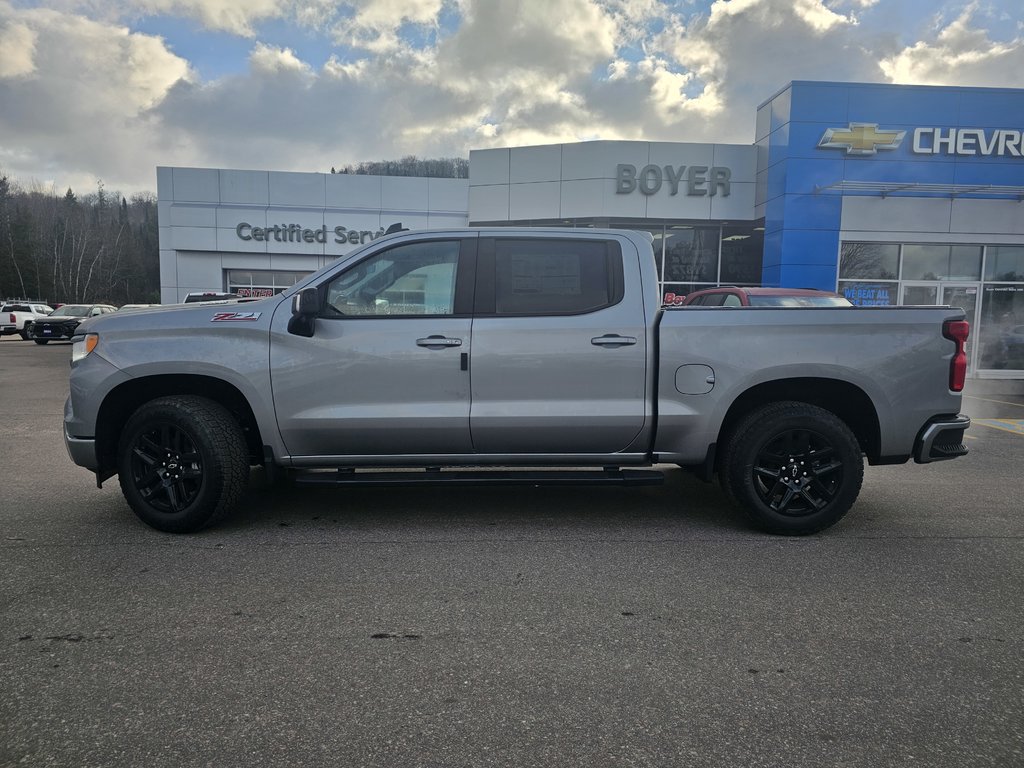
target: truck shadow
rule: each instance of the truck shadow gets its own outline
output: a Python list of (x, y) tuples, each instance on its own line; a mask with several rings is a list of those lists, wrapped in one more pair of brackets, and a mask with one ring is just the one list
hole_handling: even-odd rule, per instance
[(280, 527), (317, 528), (345, 527), (384, 532), (422, 528), (448, 532), (454, 527), (481, 533), (498, 526), (519, 528), (524, 532), (584, 530), (590, 533), (613, 529), (627, 531), (671, 529), (689, 535), (702, 532), (750, 532), (739, 512), (732, 507), (716, 484), (704, 483), (682, 469), (665, 467), (666, 483), (660, 486), (632, 487), (606, 486), (522, 486), (512, 487), (447, 485), (408, 487), (302, 487), (288, 482), (270, 483), (260, 468), (252, 471), (250, 488), (237, 509), (217, 530), (247, 530)]

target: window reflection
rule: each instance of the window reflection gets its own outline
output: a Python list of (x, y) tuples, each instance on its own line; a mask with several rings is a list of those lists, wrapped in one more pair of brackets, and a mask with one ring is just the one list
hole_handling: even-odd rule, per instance
[(899, 266), (899, 244), (852, 242), (842, 243), (839, 275), (841, 279), (862, 279), (893, 280), (897, 279)]
[(665, 262), (663, 280), (667, 282), (716, 282), (718, 278), (718, 259), (720, 227), (711, 227), (672, 226), (667, 229), (665, 239)]

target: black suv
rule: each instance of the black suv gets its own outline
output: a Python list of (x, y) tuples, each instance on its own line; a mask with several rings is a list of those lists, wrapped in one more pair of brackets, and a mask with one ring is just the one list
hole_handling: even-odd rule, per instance
[(117, 308), (111, 305), (96, 304), (92, 305), (63, 305), (44, 318), (34, 322), (29, 332), (32, 339), (38, 344), (42, 345), (47, 343), (51, 340), (70, 340), (78, 326), (88, 318), (115, 312)]

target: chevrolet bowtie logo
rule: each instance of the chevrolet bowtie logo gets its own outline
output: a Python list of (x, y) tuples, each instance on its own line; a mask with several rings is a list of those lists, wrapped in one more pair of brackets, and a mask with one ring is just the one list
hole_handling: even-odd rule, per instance
[(846, 149), (848, 155), (875, 155), (878, 149), (889, 150), (896, 149), (901, 143), (907, 131), (897, 130), (890, 131), (878, 130), (878, 124), (858, 123), (850, 123), (848, 128), (833, 128), (827, 129), (818, 144), (818, 148), (833, 148)]

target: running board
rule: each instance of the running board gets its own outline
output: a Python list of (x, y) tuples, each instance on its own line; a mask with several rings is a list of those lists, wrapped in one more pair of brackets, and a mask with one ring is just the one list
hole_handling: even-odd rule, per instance
[(373, 487), (453, 484), (462, 485), (543, 485), (548, 486), (605, 484), (634, 486), (663, 484), (665, 479), (662, 472), (655, 470), (612, 469), (598, 470), (540, 470), (526, 471), (504, 470), (481, 470), (477, 471), (432, 469), (417, 471), (356, 471), (347, 468), (334, 471), (311, 471), (294, 474), (296, 484), (342, 486), (360, 485)]

